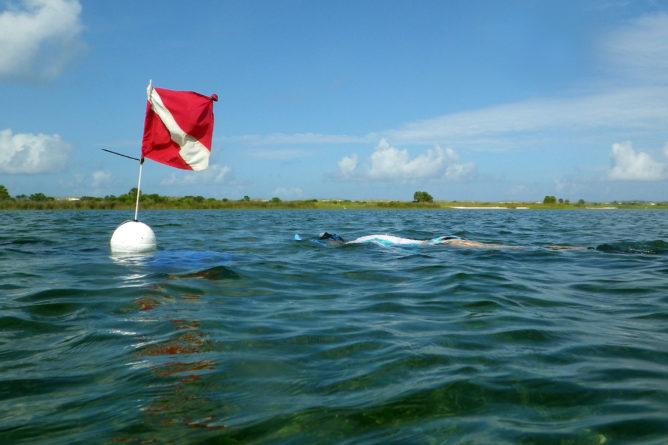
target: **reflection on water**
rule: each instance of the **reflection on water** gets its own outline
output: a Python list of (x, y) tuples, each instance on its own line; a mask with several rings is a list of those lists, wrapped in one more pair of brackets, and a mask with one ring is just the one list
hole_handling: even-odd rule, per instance
[[(113, 442), (142, 443), (174, 439), (183, 436), (183, 427), (208, 431), (219, 430), (225, 428), (222, 419), (216, 417), (220, 412), (219, 404), (214, 396), (216, 389), (215, 379), (211, 378), (217, 370), (217, 363), (210, 357), (206, 359), (207, 353), (217, 349), (208, 335), (200, 330), (201, 321), (196, 320), (168, 319), (172, 332), (161, 334), (168, 339), (155, 341), (146, 339), (135, 352), (138, 359), (147, 361), (147, 365), (154, 378), (149, 381), (145, 391), (147, 401), (138, 408), (146, 416), (143, 422), (149, 431), (138, 435), (120, 435), (113, 438)], [(138, 298), (123, 312), (142, 311), (152, 311), (162, 304), (186, 304), (199, 299), (198, 295), (171, 296), (160, 283), (154, 283), (147, 287), (152, 295)], [(145, 266), (155, 258), (134, 256), (128, 262), (126, 257), (119, 263), (124, 265)], [(205, 278), (207, 274), (191, 273), (189, 277)], [(157, 318), (157, 322), (166, 321)]]

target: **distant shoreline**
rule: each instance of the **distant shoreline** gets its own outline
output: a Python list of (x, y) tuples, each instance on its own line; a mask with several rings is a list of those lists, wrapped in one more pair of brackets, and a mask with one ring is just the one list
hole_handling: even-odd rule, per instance
[[(547, 204), (531, 202), (502, 202), (446, 201), (424, 202), (368, 200), (297, 200), (293, 201), (271, 200), (221, 200), (210, 198), (192, 197), (174, 198), (161, 196), (155, 199), (157, 195), (148, 195), (140, 197), (140, 210), (300, 210), (472, 210), (497, 210), (501, 211), (514, 210), (585, 210), (668, 209), (668, 202), (655, 203), (645, 202), (627, 202), (572, 204)], [(10, 211), (15, 210), (134, 210), (134, 200), (122, 196), (117, 198), (53, 199), (44, 200), (14, 199), (0, 201), (0, 210)]]

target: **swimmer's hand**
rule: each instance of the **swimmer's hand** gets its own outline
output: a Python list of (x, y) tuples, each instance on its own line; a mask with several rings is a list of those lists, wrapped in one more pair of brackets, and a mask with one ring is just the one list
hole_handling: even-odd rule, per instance
[(293, 239), (295, 241), (300, 241), (302, 240), (301, 236), (297, 233), (295, 233)]

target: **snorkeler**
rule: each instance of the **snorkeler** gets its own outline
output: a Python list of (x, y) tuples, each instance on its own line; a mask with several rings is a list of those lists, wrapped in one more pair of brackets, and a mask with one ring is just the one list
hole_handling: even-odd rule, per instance
[[(515, 246), (466, 240), (455, 236), (442, 236), (426, 240), (419, 240), (383, 234), (366, 235), (347, 242), (340, 235), (324, 232), (314, 241), (318, 243), (332, 246), (348, 244), (359, 244), (370, 243), (379, 245), (385, 247), (409, 247), (436, 246), (441, 245), (450, 247), (465, 248), (498, 249), (523, 249), (527, 247), (523, 246)], [(553, 245), (543, 247), (550, 250), (579, 250), (584, 248), (573, 246)], [(295, 239), (301, 239), (297, 234)]]
[(455, 236), (442, 236), (426, 240), (419, 240), (383, 234), (366, 235), (347, 242), (339, 235), (326, 232), (320, 234), (317, 241), (322, 244), (332, 245), (351, 244), (359, 244), (370, 243), (388, 247), (396, 246), (411, 247), (445, 245), (460, 247), (508, 248), (514, 247), (497, 244), (483, 243), (475, 241), (464, 240)]

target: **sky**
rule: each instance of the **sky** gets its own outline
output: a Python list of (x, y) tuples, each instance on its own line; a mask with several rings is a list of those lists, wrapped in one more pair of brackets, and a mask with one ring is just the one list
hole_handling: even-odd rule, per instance
[(0, 0), (0, 182), (13, 195), (41, 192), (57, 197), (119, 195), (136, 186), (138, 163), (102, 152), (103, 147), (138, 157), (140, 150), (148, 80), (158, 87), (218, 94), (210, 169), (200, 172), (177, 170), (148, 160), (145, 164), (142, 191), (172, 196), (195, 195), (218, 198), (345, 199), (411, 199), (415, 190), (425, 190), (439, 200), (536, 201), (549, 194), (575, 201), (668, 200), (668, 0), (514, 1), (283, 0), (279, 1), (157, 1)]

